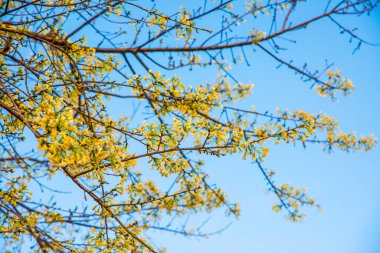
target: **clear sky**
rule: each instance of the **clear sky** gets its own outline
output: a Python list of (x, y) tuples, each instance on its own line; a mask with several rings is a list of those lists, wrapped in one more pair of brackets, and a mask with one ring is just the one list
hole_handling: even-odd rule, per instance
[[(185, 238), (179, 235), (155, 233), (150, 234), (158, 246), (167, 246), (168, 252), (216, 252), (305, 253), (376, 253), (380, 252), (380, 168), (380, 148), (366, 153), (345, 153), (337, 150), (332, 154), (325, 154), (320, 146), (307, 146), (307, 148), (280, 145), (272, 148), (263, 166), (277, 171), (277, 182), (306, 187), (311, 195), (322, 205), (324, 211), (320, 212), (313, 209), (306, 210), (306, 219), (300, 224), (292, 223), (284, 218), (282, 214), (277, 214), (270, 210), (275, 197), (266, 193), (266, 184), (257, 167), (247, 161), (242, 161), (237, 157), (227, 157), (207, 160), (207, 172), (211, 174), (212, 180), (227, 191), (231, 199), (236, 200), (241, 204), (242, 212), (240, 219), (235, 221), (224, 231), (207, 239)], [(232, 73), (242, 81), (251, 81), (256, 85), (252, 94), (243, 104), (254, 104), (259, 111), (275, 111), (277, 106), (291, 110), (300, 109), (316, 113), (322, 110), (337, 119), (342, 129), (347, 132), (355, 131), (359, 134), (375, 134), (379, 139), (380, 133), (380, 87), (379, 83), (380, 67), (380, 47), (362, 46), (360, 50), (352, 54), (356, 44), (348, 44), (349, 36), (342, 34), (329, 22), (322, 21), (314, 24), (291, 37), (297, 41), (284, 56), (290, 56), (315, 66), (323, 66), (326, 58), (352, 79), (356, 87), (350, 96), (341, 98), (335, 102), (319, 97), (304, 83), (289, 70), (284, 67), (276, 70), (277, 62), (259, 52), (253, 55), (252, 66), (233, 68)], [(380, 12), (379, 7), (371, 16), (351, 17), (344, 20), (347, 25), (359, 28), (358, 33), (370, 41), (380, 44)], [(205, 227), (211, 231), (224, 227), (230, 220), (216, 213)]]
[[(240, 202), (242, 210), (241, 217), (237, 220), (226, 218), (223, 212), (216, 211), (210, 215), (206, 214), (189, 220), (196, 226), (205, 218), (211, 216), (209, 222), (204, 225), (205, 231), (216, 231), (226, 226), (232, 221), (231, 225), (223, 231), (206, 239), (190, 238), (157, 231), (149, 234), (157, 247), (167, 246), (168, 252), (181, 253), (222, 253), (233, 252), (268, 253), (380, 253), (380, 148), (366, 153), (346, 153), (339, 151), (329, 154), (322, 151), (322, 147), (317, 145), (308, 145), (305, 149), (299, 145), (274, 145), (262, 166), (276, 171), (276, 182), (305, 187), (323, 208), (322, 212), (312, 209), (305, 209), (306, 217), (302, 223), (292, 223), (285, 218), (283, 213), (277, 214), (270, 209), (276, 198), (270, 193), (266, 193), (267, 185), (257, 166), (248, 161), (241, 160), (241, 155), (206, 159), (205, 171), (211, 175), (211, 182), (215, 183), (227, 192), (231, 200)], [(253, 82), (255, 86), (251, 95), (239, 105), (249, 107), (254, 104), (258, 111), (275, 111), (276, 107), (292, 110), (301, 109), (312, 113), (325, 112), (338, 120), (343, 131), (366, 135), (373, 133), (379, 140), (380, 134), (380, 87), (379, 83), (380, 69), (380, 46), (362, 46), (360, 50), (352, 54), (356, 44), (350, 44), (348, 35), (342, 34), (331, 22), (321, 21), (293, 34), (291, 38), (297, 40), (296, 44), (287, 44), (289, 50), (282, 54), (285, 59), (295, 58), (301, 65), (305, 62), (317, 68), (323, 67), (326, 59), (342, 70), (344, 74), (352, 79), (356, 87), (350, 96), (341, 98), (334, 102), (326, 98), (319, 97), (310, 87), (310, 83), (304, 83), (288, 69), (284, 67), (277, 69), (277, 63), (260, 51), (249, 55), (251, 66), (240, 65), (233, 67), (231, 73), (244, 83)], [(371, 16), (353, 17), (346, 18), (344, 22), (351, 28), (355, 27), (359, 28), (358, 33), (371, 42), (380, 43), (380, 7)], [(184, 81), (190, 84), (199, 80), (212, 80), (213, 75), (204, 70), (195, 76), (193, 72), (177, 72), (183, 76)], [(74, 203), (73, 199), (64, 195), (60, 195), (56, 198), (68, 207)], [(63, 177), (55, 187), (60, 190), (73, 188)], [(117, 115), (124, 108), (115, 102), (114, 107)], [(73, 195), (83, 197), (82, 192), (72, 190)], [(168, 5), (163, 7), (171, 8), (172, 2)], [(183, 1), (185, 5), (191, 1)]]

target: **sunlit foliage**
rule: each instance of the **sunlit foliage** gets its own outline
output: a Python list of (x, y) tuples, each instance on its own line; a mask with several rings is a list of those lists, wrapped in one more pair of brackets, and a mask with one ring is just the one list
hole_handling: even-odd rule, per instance
[[(367, 0), (321, 2), (321, 12), (301, 21), (295, 14), (299, 5), (307, 6), (307, 1), (296, 0), (272, 1), (196, 1), (190, 6), (168, 6), (161, 2), (108, 0), (104, 1), (76, 0), (4, 1), (0, 1), (0, 165), (0, 238), (9, 252), (22, 251), (27, 245), (37, 252), (158, 252), (146, 235), (147, 231), (159, 229), (189, 236), (208, 236), (198, 228), (192, 229), (185, 225), (178, 229), (167, 219), (224, 208), (229, 216), (240, 216), (239, 205), (230, 201), (222, 189), (209, 182), (204, 157), (234, 155), (253, 162), (279, 201), (272, 207), (275, 212), (283, 211), (290, 220), (299, 222), (304, 216), (301, 206), (318, 206), (305, 190), (287, 184), (277, 185), (273, 181), (274, 172), (264, 168), (263, 161), (269, 153), (268, 143), (322, 144), (324, 150), (367, 151), (375, 146), (375, 137), (342, 132), (335, 119), (322, 113), (314, 114), (302, 110), (294, 111), (260, 112), (253, 109), (234, 106), (236, 102), (248, 97), (253, 88), (253, 84), (241, 82), (228, 71), (235, 64), (249, 64), (246, 49), (260, 50), (301, 76), (318, 94), (335, 100), (341, 95), (348, 95), (355, 85), (338, 70), (329, 66), (320, 72), (313, 72), (281, 57), (279, 44), (284, 35), (290, 34), (322, 19), (330, 20), (360, 45), (366, 42), (336, 20), (338, 16), (357, 15), (370, 12), (378, 2)], [(49, 196), (63, 194), (47, 186), (68, 178), (66, 190), (74, 192), (73, 202), (79, 202), (75, 208), (62, 206)], [(192, 83), (173, 72), (196, 69), (218, 73), (202, 83)], [(131, 106), (140, 104), (144, 109)]]

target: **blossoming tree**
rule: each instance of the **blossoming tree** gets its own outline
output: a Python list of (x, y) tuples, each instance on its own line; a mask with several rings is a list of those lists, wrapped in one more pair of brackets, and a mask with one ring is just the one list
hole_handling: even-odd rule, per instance
[[(268, 143), (294, 143), (322, 145), (326, 151), (337, 149), (348, 151), (371, 150), (375, 144), (375, 138), (340, 132), (337, 121), (323, 113), (313, 114), (301, 110), (295, 111), (280, 110), (270, 113), (236, 106), (235, 102), (249, 96), (253, 85), (244, 83), (233, 75), (229, 68), (236, 64), (248, 64), (252, 55), (249, 50), (260, 50), (307, 81), (319, 95), (334, 99), (341, 94), (348, 95), (355, 85), (338, 70), (333, 70), (328, 66), (319, 72), (311, 71), (306, 66), (298, 66), (280, 56), (284, 38), (322, 20), (328, 20), (360, 45), (368, 43), (340, 21), (340, 17), (368, 13), (375, 8), (378, 1), (364, 0), (327, 1), (318, 3), (321, 11), (301, 20), (296, 11), (308, 8), (308, 1), (301, 0), (235, 1), (231, 0), (209, 1), (195, 1), (188, 6), (171, 6), (163, 1), (154, 2), (115, 0), (60, 0), (22, 1), (2, 0), (0, 5), (0, 237), (7, 250), (23, 250), (27, 244), (37, 252), (158, 252), (145, 235), (151, 230), (159, 229), (185, 235), (205, 235), (200, 229), (190, 231), (185, 225), (179, 230), (170, 226), (186, 214), (212, 211), (217, 208), (224, 208), (231, 216), (239, 216), (239, 206), (230, 201), (220, 188), (210, 183), (205, 162), (198, 157), (234, 155), (254, 162), (278, 200), (272, 210), (286, 213), (290, 220), (297, 221), (303, 217), (301, 206), (318, 206), (305, 190), (287, 185), (276, 185), (273, 180), (274, 173), (265, 169), (262, 163), (269, 152)], [(75, 208), (69, 208), (50, 198), (62, 193), (47, 186), (63, 178), (69, 179), (73, 202), (77, 203)], [(216, 73), (203, 83), (193, 83), (177, 74), (189, 70)], [(44, 192), (37, 195), (38, 187)]]

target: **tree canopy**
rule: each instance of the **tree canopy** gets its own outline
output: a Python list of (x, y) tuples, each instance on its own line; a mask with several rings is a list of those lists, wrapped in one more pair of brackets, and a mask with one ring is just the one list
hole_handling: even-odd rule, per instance
[[(231, 0), (184, 2), (188, 6), (163, 1), (87, 0), (62, 0), (20, 1), (2, 0), (0, 6), (0, 236), (6, 250), (25, 251), (25, 245), (38, 252), (158, 252), (146, 235), (152, 229), (192, 236), (208, 236), (201, 228), (190, 229), (182, 217), (221, 208), (229, 215), (239, 217), (240, 206), (228, 198), (225, 192), (214, 184), (207, 174), (207, 157), (235, 155), (253, 162), (278, 200), (272, 210), (284, 213), (292, 222), (303, 219), (302, 206), (319, 206), (304, 190), (287, 184), (276, 185), (273, 179), (275, 173), (262, 165), (269, 151), (269, 143), (281, 144), (320, 145), (327, 152), (337, 149), (345, 151), (367, 151), (375, 147), (375, 137), (342, 132), (334, 118), (323, 113), (312, 114), (302, 110), (258, 111), (252, 107), (240, 107), (239, 101), (250, 96), (253, 85), (235, 76), (231, 68), (240, 64), (249, 65), (258, 50), (296, 74), (318, 94), (332, 100), (350, 93), (355, 84), (329, 63), (324, 69), (313, 70), (306, 64), (298, 66), (292, 59), (285, 59), (282, 55), (293, 35), (322, 20), (327, 20), (358, 45), (371, 44), (344, 25), (344, 20), (353, 15), (369, 14), (379, 1), (363, 0), (324, 1), (308, 16), (300, 14), (310, 1), (300, 0), (235, 1)], [(76, 207), (68, 207), (55, 200), (58, 195), (65, 194), (49, 186), (67, 179), (69, 195)], [(180, 73), (190, 72), (208, 77), (202, 83), (183, 77)]]

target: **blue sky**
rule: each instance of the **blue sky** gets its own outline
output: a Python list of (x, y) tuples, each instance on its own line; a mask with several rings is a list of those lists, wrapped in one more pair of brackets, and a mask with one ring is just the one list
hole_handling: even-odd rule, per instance
[[(158, 247), (166, 246), (169, 252), (185, 252), (225, 253), (230, 252), (291, 253), (376, 253), (380, 252), (380, 194), (380, 148), (366, 153), (347, 153), (336, 151), (332, 154), (323, 153), (321, 146), (309, 145), (305, 149), (299, 145), (279, 145), (272, 148), (263, 166), (277, 171), (276, 182), (306, 187), (311, 195), (322, 205), (323, 211), (319, 212), (314, 209), (305, 209), (306, 217), (304, 221), (296, 224), (286, 220), (283, 213), (277, 214), (272, 211), (271, 207), (275, 200), (273, 194), (266, 192), (267, 186), (256, 165), (237, 156), (206, 159), (205, 171), (211, 175), (211, 181), (225, 190), (231, 199), (240, 203), (242, 208), (242, 216), (222, 232), (207, 239), (187, 238), (169, 233), (155, 232), (148, 234)], [(260, 51), (250, 55), (251, 66), (238, 65), (233, 68), (232, 72), (241, 82), (252, 82), (256, 85), (251, 95), (239, 104), (246, 107), (253, 105), (260, 111), (275, 111), (276, 107), (292, 110), (301, 109), (312, 113), (325, 112), (339, 121), (342, 129), (347, 132), (355, 131), (360, 135), (374, 134), (380, 138), (380, 99), (379, 72), (380, 47), (362, 46), (360, 50), (352, 54), (356, 44), (348, 44), (349, 36), (342, 34), (330, 22), (320, 21), (303, 30), (295, 32), (290, 38), (297, 40), (297, 44), (287, 44), (289, 50), (281, 55), (286, 59), (294, 58), (301, 65), (305, 62), (317, 68), (323, 67), (326, 59), (342, 70), (344, 74), (352, 79), (356, 87), (350, 96), (339, 99), (335, 102), (318, 96), (310, 88), (310, 83), (304, 83), (288, 69), (284, 67), (277, 69), (277, 63)], [(358, 33), (369, 41), (380, 43), (380, 8), (369, 16), (345, 18), (344, 22), (350, 27), (359, 27)], [(196, 226), (205, 218), (212, 217), (204, 227), (205, 231), (215, 231), (228, 225), (232, 220), (225, 217), (222, 210), (189, 220)], [(184, 81), (190, 84), (199, 80), (212, 81), (213, 76), (206, 70), (200, 70), (195, 77), (194, 72), (179, 71)], [(72, 189), (69, 181), (60, 177), (56, 186), (59, 190)], [(73, 198), (63, 194), (56, 198), (67, 206), (74, 205)], [(117, 115), (124, 109), (116, 102), (111, 107)], [(73, 195), (84, 196), (80, 191), (72, 190)], [(309, 14), (301, 12), (300, 19)]]
[[(265, 182), (257, 167), (247, 161), (242, 161), (236, 156), (207, 160), (207, 171), (211, 176), (213, 181), (226, 190), (231, 198), (239, 202), (242, 207), (242, 215), (226, 230), (207, 239), (185, 238), (168, 234), (151, 233), (158, 246), (166, 245), (169, 252), (252, 252), (269, 253), (273, 252), (314, 253), (375, 253), (380, 252), (380, 219), (378, 215), (380, 208), (380, 148), (366, 153), (345, 153), (337, 150), (332, 154), (327, 154), (322, 151), (322, 147), (310, 145), (306, 148), (281, 145), (272, 148), (264, 166), (277, 171), (277, 182), (306, 187), (311, 195), (324, 207), (322, 212), (312, 209), (306, 211), (306, 219), (300, 224), (291, 223), (282, 216), (271, 211), (274, 198), (271, 194), (267, 194)], [(329, 22), (322, 21), (296, 33), (291, 37), (298, 40), (284, 56), (299, 59), (301, 64), (305, 61), (314, 66), (323, 66), (326, 58), (352, 79), (356, 87), (350, 96), (341, 98), (335, 102), (317, 96), (311, 89), (289, 70), (284, 67), (276, 69), (277, 64), (270, 58), (259, 52), (253, 55), (252, 66), (235, 68), (231, 72), (242, 81), (252, 81), (255, 85), (252, 95), (241, 104), (245, 105), (254, 104), (259, 111), (275, 111), (276, 107), (293, 110), (298, 109), (316, 113), (322, 110), (337, 119), (342, 129), (347, 132), (355, 131), (359, 134), (374, 134), (380, 137), (380, 100), (379, 71), (380, 47), (362, 46), (360, 50), (352, 54), (356, 44), (348, 44), (349, 36), (342, 34)], [(371, 16), (353, 17), (347, 18), (343, 21), (351, 27), (359, 27), (358, 33), (370, 41), (380, 44), (380, 12), (378, 8)], [(216, 213), (204, 228), (216, 230), (226, 225), (230, 221), (221, 214)]]

